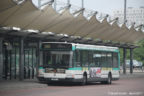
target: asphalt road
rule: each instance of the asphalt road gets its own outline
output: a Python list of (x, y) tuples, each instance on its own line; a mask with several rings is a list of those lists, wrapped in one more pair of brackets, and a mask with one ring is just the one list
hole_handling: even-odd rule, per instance
[(112, 81), (114, 82), (110, 85), (108, 85), (97, 83), (90, 83), (85, 86), (81, 86), (77, 84), (63, 84), (47, 85), (46, 87), (40, 88), (28, 88), (22, 89), (4, 90), (0, 90), (0, 96), (144, 96), (144, 77), (140, 77), (142, 78), (131, 78), (121, 79), (117, 81)]

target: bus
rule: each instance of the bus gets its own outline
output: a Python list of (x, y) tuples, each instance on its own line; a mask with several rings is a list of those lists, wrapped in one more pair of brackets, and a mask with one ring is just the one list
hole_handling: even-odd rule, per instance
[(55, 82), (77, 82), (83, 85), (84, 85), (88, 82), (99, 82), (107, 84), (111, 84), (113, 80), (118, 80), (120, 75), (119, 76), (120, 70), (120, 56), (119, 49), (116, 47), (111, 47), (94, 45), (82, 44), (73, 43), (61, 42), (43, 42), (41, 46), (41, 50), (43, 55), (43, 62), (41, 66), (39, 66), (38, 77), (39, 81), (44, 80), (48, 83)]

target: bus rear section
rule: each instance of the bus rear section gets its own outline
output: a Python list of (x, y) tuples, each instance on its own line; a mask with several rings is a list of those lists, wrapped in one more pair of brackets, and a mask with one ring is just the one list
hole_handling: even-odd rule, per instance
[(103, 47), (92, 45), (77, 44), (65, 43), (43, 43), (42, 46), (41, 50), (43, 53), (43, 65), (40, 66), (39, 69), (38, 79), (41, 81), (41, 80), (45, 80), (47, 83), (54, 82), (78, 82), (84, 85), (85, 84), (88, 82), (99, 82), (111, 84), (111, 81), (114, 80), (118, 80), (119, 78), (119, 52), (117, 48), (111, 48), (103, 46)]

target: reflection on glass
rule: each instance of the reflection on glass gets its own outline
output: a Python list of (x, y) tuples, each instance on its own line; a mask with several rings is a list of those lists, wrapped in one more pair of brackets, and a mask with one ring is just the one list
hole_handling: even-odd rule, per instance
[(46, 52), (44, 55), (44, 60), (45, 58), (44, 62), (45, 66), (51, 67), (64, 68), (68, 68), (70, 64), (70, 52), (60, 52), (56, 51), (58, 52), (54, 51), (50, 51), (52, 52)]

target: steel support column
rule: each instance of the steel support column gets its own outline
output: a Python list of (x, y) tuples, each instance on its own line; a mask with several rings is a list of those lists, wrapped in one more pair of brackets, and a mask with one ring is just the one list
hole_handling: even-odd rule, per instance
[(123, 48), (123, 74), (126, 74), (126, 48)]
[(23, 80), (24, 78), (24, 38), (21, 38), (20, 41), (20, 54), (19, 67), (19, 80)]
[(3, 72), (3, 63), (4, 65), (3, 58), (3, 38), (0, 38), (0, 80), (2, 80)]
[(38, 74), (38, 68), (41, 64), (42, 66), (42, 52), (40, 50), (42, 42), (40, 39), (37, 46), (37, 53), (36, 51), (37, 55), (36, 59), (37, 57), (37, 62), (36, 66), (37, 76)]
[(39, 41), (39, 60), (40, 58), (39, 63), (41, 65), (43, 65), (43, 55), (41, 50), (40, 50), (42, 42), (43, 41)]
[(131, 47), (130, 52), (130, 72), (132, 75), (133, 71), (133, 49)]

